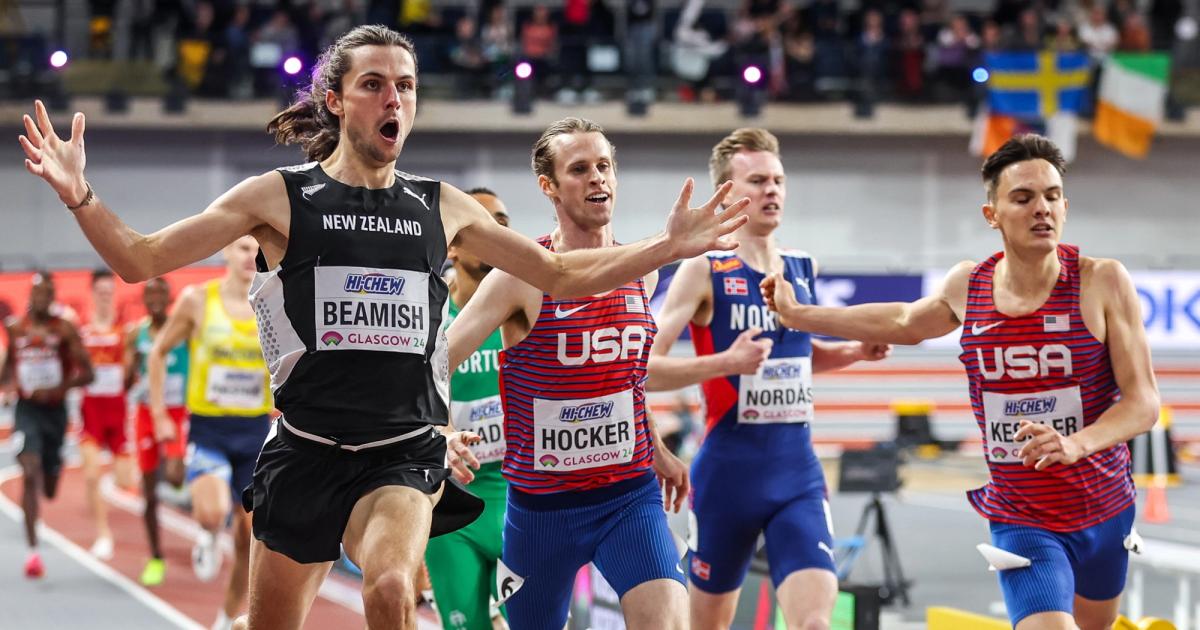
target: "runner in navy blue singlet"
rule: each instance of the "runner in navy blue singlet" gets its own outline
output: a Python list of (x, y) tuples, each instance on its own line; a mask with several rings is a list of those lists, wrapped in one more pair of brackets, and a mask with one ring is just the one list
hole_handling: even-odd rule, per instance
[[(833, 534), (823, 472), (812, 446), (810, 423), (814, 420), (813, 373), (841, 368), (856, 361), (880, 359), (887, 355), (887, 345), (815, 341), (808, 333), (780, 326), (756, 287), (770, 272), (779, 271), (795, 289), (800, 303), (815, 303), (816, 263), (807, 253), (779, 248), (775, 240), (786, 202), (786, 183), (776, 138), (764, 129), (746, 128), (735, 131), (715, 146), (709, 163), (712, 182), (733, 181), (732, 196), (750, 196), (749, 222), (739, 230), (739, 248), (733, 252), (716, 252), (681, 263), (659, 315), (661, 329), (650, 374), (656, 388), (666, 380), (701, 376), (707, 434), (692, 464), (694, 531), (695, 546), (689, 561), (692, 629), (726, 629), (732, 623), (741, 586), (760, 535), (765, 539), (768, 561), (785, 619), (793, 628), (829, 625), (837, 589), (833, 558)], [(665, 356), (673, 343), (689, 323), (697, 357), (692, 360)], [(759, 350), (752, 364), (736, 360), (749, 345)]]

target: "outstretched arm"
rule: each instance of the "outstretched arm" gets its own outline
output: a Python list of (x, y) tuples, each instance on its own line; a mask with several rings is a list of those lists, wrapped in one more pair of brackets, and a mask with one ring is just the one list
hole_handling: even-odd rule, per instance
[(943, 336), (961, 325), (967, 290), (967, 284), (973, 263), (964, 262), (951, 269), (938, 292), (911, 303), (874, 303), (843, 307), (828, 307), (799, 304), (795, 299), (794, 288), (777, 273), (767, 277), (760, 288), (770, 308), (779, 313), (781, 323), (787, 327), (823, 335), (873, 342), (912, 345), (928, 339)]
[(689, 177), (669, 217), (666, 231), (660, 235), (631, 244), (614, 247), (577, 250), (566, 253), (551, 252), (513, 231), (498, 224), (474, 199), (450, 185), (442, 184), (441, 200), (448, 241), (471, 252), (490, 265), (503, 270), (557, 298), (580, 297), (605, 292), (641, 277), (678, 258), (694, 256), (710, 250), (730, 250), (738, 245), (727, 237), (748, 219), (741, 214), (749, 199), (740, 200), (724, 210), (716, 212), (719, 202), (727, 194), (731, 184), (723, 185), (708, 202), (697, 208), (688, 207), (694, 183)]
[[(126, 282), (139, 282), (211, 256), (225, 245), (268, 224), (264, 217), (287, 217), (286, 209), (287, 199), (282, 177), (274, 172), (247, 179), (220, 197), (201, 213), (182, 220), (151, 234), (144, 235), (132, 229), (104, 204), (85, 179), (84, 116), (80, 112), (74, 115), (70, 139), (64, 142), (55, 132), (44, 104), (40, 100), (35, 103), (35, 120), (26, 114), (23, 118), (26, 134), (19, 137), (19, 142), (26, 154), (25, 166), (29, 172), (44, 179), (72, 211), (89, 241), (108, 265)], [(286, 226), (272, 225), (281, 234), (287, 234)]]
[(891, 344), (854, 341), (836, 342), (813, 339), (812, 344), (813, 348), (812, 363), (814, 373), (834, 371), (838, 370), (860, 361), (877, 361), (889, 357), (891, 350)]

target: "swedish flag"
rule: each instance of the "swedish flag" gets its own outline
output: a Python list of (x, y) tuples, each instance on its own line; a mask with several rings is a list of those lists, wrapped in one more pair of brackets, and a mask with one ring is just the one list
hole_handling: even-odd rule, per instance
[(1078, 113), (1082, 106), (1089, 82), (1089, 63), (1086, 53), (1042, 51), (1044, 52), (1029, 52), (990, 53), (984, 57), (989, 76), (988, 81), (989, 107), (992, 112), (1026, 119), (1033, 118), (1047, 119), (1060, 112)]

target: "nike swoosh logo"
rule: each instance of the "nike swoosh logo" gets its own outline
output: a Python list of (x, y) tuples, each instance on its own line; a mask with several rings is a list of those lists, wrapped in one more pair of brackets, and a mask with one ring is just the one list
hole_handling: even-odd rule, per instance
[(997, 321), (992, 323), (985, 326), (980, 326), (979, 323), (974, 323), (971, 328), (972, 335), (979, 335), (985, 332), (1002, 324), (1004, 321)]
[(564, 310), (561, 305), (557, 306), (555, 312), (555, 317), (559, 319), (568, 317), (586, 308), (589, 304), (585, 304), (574, 308)]

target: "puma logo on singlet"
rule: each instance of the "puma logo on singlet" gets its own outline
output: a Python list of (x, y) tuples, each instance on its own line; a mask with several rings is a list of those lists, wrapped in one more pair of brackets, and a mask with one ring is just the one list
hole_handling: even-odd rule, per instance
[(306, 200), (311, 200), (311, 195), (316, 193), (323, 189), (327, 185), (324, 183), (301, 187), (302, 197)]
[(795, 283), (800, 286), (805, 290), (806, 294), (811, 295), (811, 290), (809, 284), (808, 278), (795, 278)]
[(427, 193), (419, 196), (408, 188), (403, 187), (404, 192), (410, 196), (418, 200), (426, 210), (430, 209), (428, 204), (425, 199)]

